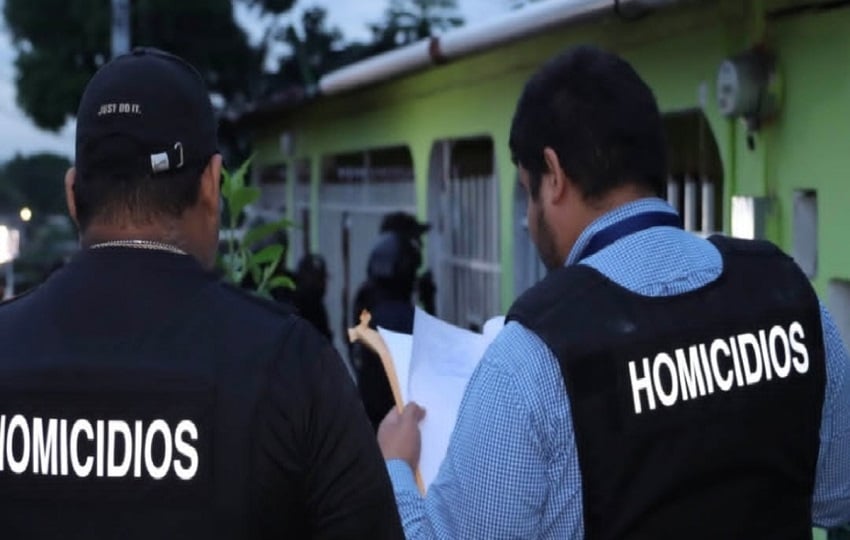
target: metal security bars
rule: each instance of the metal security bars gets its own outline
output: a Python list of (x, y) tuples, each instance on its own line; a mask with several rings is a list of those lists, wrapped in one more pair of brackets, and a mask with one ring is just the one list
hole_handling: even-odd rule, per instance
[(336, 347), (341, 351), (346, 350), (344, 329), (353, 323), (351, 309), (357, 288), (365, 279), (369, 254), (378, 236), (380, 222), (385, 214), (397, 211), (415, 212), (415, 192), (412, 159), (406, 146), (333, 156), (324, 159), (323, 177), (319, 192), (318, 217), (319, 252), (325, 257), (329, 271), (326, 297), (329, 319)]
[(311, 203), (310, 160), (302, 160), (295, 163), (294, 167), (295, 179), (293, 187), (293, 211), (292, 218), (294, 226), (290, 233), (288, 259), (290, 264), (293, 268), (303, 256), (310, 251), (310, 223)]
[(676, 209), (682, 218), (686, 230), (702, 235), (707, 236), (717, 232), (717, 216), (720, 210), (716, 204), (717, 200), (718, 182), (705, 178), (699, 179), (689, 176), (670, 176), (667, 182), (667, 202)]
[(439, 155), (437, 171), (432, 171), (432, 187), (430, 191), (431, 220), (436, 220), (435, 245), (429, 252), (436, 260), (437, 286), (437, 311), (440, 318), (466, 328), (479, 329), (487, 319), (500, 313), (500, 286), (501, 274), (499, 240), (499, 188), (493, 165), (493, 149), (491, 139), (481, 139), (440, 142), (434, 152)]
[(703, 236), (708, 236), (722, 230), (723, 202), (723, 169), (715, 139), (701, 110), (689, 110), (665, 114), (664, 121), (668, 148), (669, 174), (667, 181), (666, 198), (669, 204), (677, 210), (682, 218), (685, 229)]

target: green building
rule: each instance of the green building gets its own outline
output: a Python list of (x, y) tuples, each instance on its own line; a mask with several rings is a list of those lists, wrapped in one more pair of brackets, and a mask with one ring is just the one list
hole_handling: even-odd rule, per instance
[(845, 244), (850, 222), (850, 120), (850, 6), (848, 2), (785, 0), (547, 0), (480, 25), (467, 27), (372, 58), (323, 77), (314, 96), (256, 108), (239, 116), (237, 127), (250, 132), (258, 158), (254, 181), (262, 187), (265, 210), (285, 213), (303, 226), (291, 241), (290, 263), (307, 249), (325, 254), (332, 272), (327, 301), (335, 333), (340, 334), (355, 286), (364, 278), (367, 255), (383, 212), (405, 208), (432, 222), (434, 229), (428, 236), (427, 263), (436, 273), (440, 317), (470, 327), (506, 310), (516, 295), (540, 277), (542, 270), (524, 229), (525, 209), (507, 144), (512, 111), (526, 79), (546, 59), (573, 44), (593, 43), (617, 52), (627, 58), (651, 85), (665, 114), (671, 158), (668, 198), (682, 213), (688, 229), (702, 235), (715, 232), (771, 239), (796, 258), (834, 313), (845, 336), (850, 340), (850, 251)]

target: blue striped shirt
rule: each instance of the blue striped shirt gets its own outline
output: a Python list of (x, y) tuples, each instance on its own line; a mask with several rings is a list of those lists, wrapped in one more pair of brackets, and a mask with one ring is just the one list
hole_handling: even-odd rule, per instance
[[(581, 475), (576, 451), (570, 407), (556, 356), (538, 337), (514, 321), (506, 326), (487, 351), (467, 387), (447, 455), (426, 497), (421, 497), (408, 464), (395, 459), (387, 463), (407, 538), (583, 538)], [(712, 243), (674, 227), (653, 227), (621, 239), (582, 261), (628, 289), (649, 296), (677, 295), (705, 286), (722, 273), (722, 257)], [(850, 380), (848, 355), (833, 320), (821, 306), (828, 376), (821, 430), (821, 442), (813, 507), (814, 523), (828, 526), (850, 521)], [(578, 239), (566, 264), (578, 263), (575, 259), (596, 232), (620, 220), (647, 211), (675, 211), (660, 199), (643, 199), (618, 208), (593, 222)]]

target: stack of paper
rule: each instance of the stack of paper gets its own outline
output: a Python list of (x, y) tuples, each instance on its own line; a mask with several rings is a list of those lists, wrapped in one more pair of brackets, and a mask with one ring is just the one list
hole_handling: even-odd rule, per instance
[(390, 382), (398, 385), (398, 394), (403, 403), (414, 401), (426, 409), (426, 415), (421, 425), (422, 443), (419, 471), (426, 490), (436, 476), (447, 449), (467, 383), (488, 346), (504, 325), (504, 317), (497, 317), (488, 321), (481, 334), (459, 328), (417, 309), (415, 314), (413, 335), (402, 334), (379, 328), (379, 333), (391, 357), (397, 381)]

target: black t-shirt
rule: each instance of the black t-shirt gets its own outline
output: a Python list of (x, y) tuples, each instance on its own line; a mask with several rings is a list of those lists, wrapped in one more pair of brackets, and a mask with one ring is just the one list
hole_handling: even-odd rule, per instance
[(310, 325), (276, 305), (223, 284), (189, 257), (151, 250), (110, 248), (84, 251), (38, 289), (0, 307), (0, 522), (4, 538), (398, 538), (403, 535), (386, 470), (355, 388), (334, 349)]

